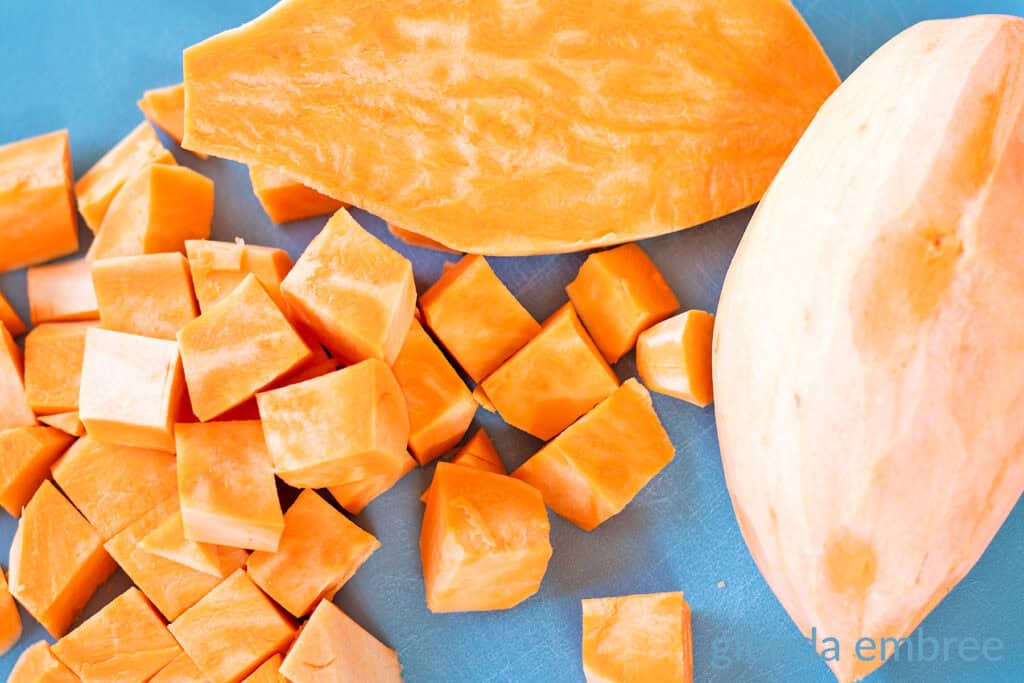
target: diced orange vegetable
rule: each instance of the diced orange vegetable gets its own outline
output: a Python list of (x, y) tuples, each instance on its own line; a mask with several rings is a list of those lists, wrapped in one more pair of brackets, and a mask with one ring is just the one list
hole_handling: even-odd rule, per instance
[(55, 638), (62, 636), (68, 629), (77, 614), (87, 603), (95, 591), (115, 570), (114, 563), (103, 547), (99, 534), (61, 493), (48, 481), (44, 481), (24, 509), (10, 549), (10, 593)]
[(118, 596), (60, 640), (52, 648), (53, 654), (84, 681), (147, 681), (175, 658), (181, 650), (155, 609), (138, 589), (133, 587)]
[(63, 664), (53, 655), (48, 643), (40, 640), (24, 650), (11, 671), (7, 683), (78, 683), (79, 679)]
[(380, 473), (375, 476), (327, 488), (329, 493), (345, 510), (354, 515), (359, 515), (368, 504), (390, 489), (404, 476), (416, 468), (417, 462), (408, 453), (404, 457), (380, 462), (378, 466), (382, 468)]
[[(142, 112), (151, 123), (162, 130), (180, 145), (184, 134), (184, 112), (185, 108), (184, 87), (181, 83), (174, 85), (147, 90), (137, 104)], [(197, 152), (193, 152), (197, 157), (205, 159), (207, 155)]]
[(655, 681), (679, 683), (693, 683), (693, 664), (690, 607), (679, 592), (582, 600), (582, 657), (584, 673), (588, 683), (623, 683), (635, 681)]
[(388, 230), (394, 236), (409, 245), (448, 253), (457, 254), (461, 253), (449, 248), (438, 242), (429, 238), (414, 232), (403, 229), (388, 223)]
[(703, 311), (691, 310), (659, 323), (641, 334), (637, 344), (636, 355), (637, 369), (641, 379), (651, 390), (678, 398), (704, 408), (713, 402), (712, 369), (712, 343), (714, 327), (714, 315)]
[(542, 498), (537, 490), (511, 477), (442, 462), (437, 467), (426, 504), (420, 541), (427, 606), (433, 612), (480, 611), (512, 608), (538, 591), (552, 553), (549, 537), (550, 526)]
[(178, 473), (178, 486), (185, 537), (193, 541), (256, 550), (277, 551), (284, 527), (284, 522), (270, 457), (259, 421), (242, 421), (199, 424), (178, 424), (176, 430)]
[(281, 249), (245, 244), (240, 241), (232, 243), (203, 240), (188, 240), (185, 244), (194, 287), (201, 311), (204, 311), (231, 293), (245, 278), (248, 273), (254, 274), (260, 283), (283, 312), (286, 308), (280, 290), (280, 284), (292, 267), (292, 262), (288, 253)]
[(315, 490), (305, 489), (285, 514), (285, 528), (278, 551), (271, 553), (258, 551), (251, 554), (247, 566), (248, 575), (266, 593), (295, 617), (301, 617), (309, 613), (320, 599), (331, 600), (337, 592), (380, 545), (373, 535), (361, 529), (330, 505)]
[(24, 426), (33, 426), (36, 422), (36, 418), (27, 401), (24, 383), (22, 353), (3, 323), (0, 323), (0, 430)]
[(69, 412), (40, 416), (39, 421), (46, 425), (56, 428), (71, 436), (78, 437), (84, 436), (86, 432), (84, 426), (81, 422), (77, 411), (71, 411)]
[(427, 326), (473, 380), (479, 383), (540, 332), (540, 326), (496, 275), (484, 257), (468, 254), (454, 266), (446, 269), (439, 280), (420, 297), (420, 307)]
[(487, 395), (482, 386), (478, 384), (472, 391), (472, 395), (477, 404), (485, 410), (492, 413), (496, 413), (497, 411), (495, 407)]
[(25, 338), (25, 384), (26, 398), (30, 406), (37, 415), (43, 415), (76, 411), (78, 407), (81, 375), (86, 333), (89, 328), (96, 326), (95, 322), (70, 322), (66, 323), (45, 323), (34, 328)]
[(283, 615), (249, 578), (243, 570), (238, 570), (170, 624), (171, 631), (186, 652), (209, 680), (226, 683), (241, 681), (273, 653), (283, 651), (292, 641), (295, 629), (290, 619)]
[(9, 651), (18, 641), (22, 632), (22, 623), (16, 603), (10, 593), (5, 574), (0, 569), (0, 657)]
[(209, 237), (214, 205), (214, 185), (212, 180), (188, 168), (161, 164), (151, 164), (130, 177), (109, 207), (87, 257), (92, 261), (117, 256), (125, 256), (177, 251), (184, 253), (184, 241)]
[(567, 304), (546, 321), (540, 333), (481, 383), (486, 395), (506, 422), (541, 439), (547, 440), (555, 436), (615, 390), (618, 385), (618, 379), (583, 327), (571, 305)]
[(90, 435), (102, 441), (143, 448), (174, 452), (173, 427), (181, 401), (184, 383), (177, 343), (100, 329), (92, 328), (87, 331), (79, 404), (79, 416)]
[(286, 680), (279, 670), (284, 657), (279, 653), (275, 653), (255, 670), (254, 672), (244, 679), (243, 683), (286, 683)]
[(17, 517), (42, 483), (48, 478), (51, 466), (71, 445), (74, 439), (61, 431), (48, 427), (32, 426), (0, 430), (0, 504), (10, 515)]
[(12, 336), (16, 337), (22, 334), (26, 331), (26, 326), (20, 317), (0, 291), (0, 323), (6, 326), (7, 330)]
[(101, 442), (90, 436), (85, 436), (74, 443), (52, 467), (53, 479), (76, 507), (95, 528), (104, 540), (110, 539), (177, 491), (176, 460), (173, 454), (161, 451), (127, 447)]
[(382, 643), (355, 622), (339, 608), (328, 600), (321, 600), (280, 666), (280, 672), (286, 679), (300, 683), (402, 683), (401, 666), (397, 653)]
[(188, 655), (183, 651), (179, 651), (178, 655), (152, 678), (147, 683), (209, 683), (205, 677)]
[(156, 528), (140, 541), (140, 547), (147, 552), (184, 565), (193, 569), (222, 578), (228, 573), (222, 565), (222, 556), (218, 545), (188, 540), (185, 536), (183, 520), (179, 510), (171, 514)]
[(282, 283), (281, 290), (292, 313), (311, 329), (333, 354), (348, 364), (371, 358), (379, 359), (389, 364), (393, 363), (408, 331), (416, 304), (416, 292), (411, 263), (360, 226), (346, 210), (339, 210), (312, 241)]
[(445, 356), (418, 322), (414, 320), (392, 369), (405, 397), (410, 422), (409, 450), (421, 465), (425, 465), (449, 450), (463, 438), (476, 412), (477, 405), (470, 391)]
[[(106, 549), (133, 582), (140, 588), (166, 619), (173, 620), (197, 602), (217, 585), (221, 579), (152, 554), (139, 547), (139, 543), (171, 514), (179, 509), (177, 495), (166, 499), (123, 530), (105, 544)], [(244, 566), (248, 553), (241, 549), (221, 548), (223, 567), (232, 570)]]
[(160, 253), (104, 259), (93, 264), (92, 275), (100, 318), (104, 328), (137, 335), (174, 340), (178, 330), (199, 315), (192, 288), (188, 262), (181, 253)]
[(594, 341), (609, 363), (614, 363), (634, 347), (641, 332), (675, 313), (679, 308), (679, 302), (657, 267), (638, 244), (627, 244), (613, 249), (591, 254), (580, 268), (577, 277), (565, 288), (568, 296)]
[(269, 450), (278, 476), (291, 485), (300, 488), (319, 488), (337, 486), (370, 478), (392, 471), (391, 464), (408, 457), (405, 450), (409, 434), (409, 419), (404, 397), (391, 369), (379, 360), (371, 359), (314, 379), (258, 394), (257, 399)]
[(171, 153), (162, 146), (153, 129), (147, 122), (143, 121), (107, 153), (75, 183), (74, 190), (80, 211), (88, 226), (94, 233), (98, 232), (112, 202), (126, 183), (149, 164), (175, 165), (175, 161)]
[[(506, 468), (488, 435), (483, 429), (479, 429), (462, 447), (450, 462), (455, 465), (465, 466), (483, 471), (504, 475), (508, 473)], [(429, 487), (421, 496), (421, 502), (426, 502), (430, 492)]]
[(0, 146), (0, 241), (3, 245), (0, 255), (0, 273), (50, 260), (78, 251), (77, 223), (71, 191), (72, 165), (68, 134), (66, 129)]
[(34, 324), (49, 322), (89, 320), (98, 320), (98, 307), (91, 275), (91, 264), (84, 259), (75, 259), (49, 265), (30, 267), (27, 272), (27, 291), (31, 319)]
[(273, 167), (260, 164), (251, 164), (248, 169), (254, 193), (273, 223), (280, 224), (335, 212), (347, 205), (342, 202), (322, 194), (300, 183), (287, 174)]
[(545, 503), (561, 516), (589, 531), (621, 511), (674, 457), (674, 448), (654, 408), (648, 391), (634, 379), (630, 379), (601, 403), (530, 458), (511, 475), (536, 487), (543, 495)]

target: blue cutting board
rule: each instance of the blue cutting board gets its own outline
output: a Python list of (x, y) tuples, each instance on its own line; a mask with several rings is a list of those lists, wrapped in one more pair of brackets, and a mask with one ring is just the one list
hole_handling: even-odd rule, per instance
[[(355, 519), (379, 538), (383, 546), (342, 590), (336, 601), (356, 620), (399, 652), (407, 680), (445, 683), (503, 681), (547, 683), (584, 680), (580, 664), (580, 598), (683, 589), (693, 609), (694, 651), (697, 681), (830, 681), (833, 677), (802, 638), (758, 572), (739, 533), (722, 476), (713, 413), (659, 395), (655, 403), (679, 451), (676, 459), (625, 511), (589, 535), (552, 514), (553, 559), (540, 593), (513, 611), (480, 614), (432, 615), (425, 608), (418, 550), (421, 505), (418, 499), (433, 469), (414, 471)], [(180, 50), (206, 37), (254, 17), (272, 4), (271, 0), (89, 0), (0, 0), (0, 143), (66, 127), (70, 130), (77, 176), (142, 119), (135, 102), (144, 89), (180, 81)], [(1024, 681), (1024, 503), (1020, 503), (974, 570), (924, 622), (924, 634), (940, 638), (1000, 639), (999, 662), (968, 662), (953, 656), (947, 661), (888, 663), (871, 682)], [(919, 20), (986, 12), (1024, 15), (1024, 0), (796, 0), (843, 77), (886, 40)], [(714, 310), (727, 267), (751, 213), (747, 210), (708, 225), (644, 243), (686, 307)], [(168, 142), (179, 162), (212, 177), (217, 184), (213, 238), (281, 246), (297, 257), (325, 220), (316, 219), (281, 227), (273, 226), (255, 202), (244, 167), (217, 159), (202, 161)], [(565, 300), (563, 288), (584, 258), (580, 255), (491, 260), (498, 273), (536, 317), (545, 318)], [(438, 277), (446, 256), (396, 243), (379, 219), (356, 210), (360, 222), (412, 259), (421, 291)], [(491, 433), (508, 466), (517, 466), (540, 445), (482, 410), (477, 421)], [(0, 275), (0, 288), (27, 319), (23, 271)], [(0, 674), (7, 676), (22, 648), (46, 635), (24, 612), (25, 634), (15, 649), (0, 659)], [(129, 585), (121, 574), (99, 590), (86, 612), (91, 614)], [(0, 553), (5, 557), (16, 524), (0, 514)], [(632, 355), (615, 368), (623, 378), (634, 375)]]

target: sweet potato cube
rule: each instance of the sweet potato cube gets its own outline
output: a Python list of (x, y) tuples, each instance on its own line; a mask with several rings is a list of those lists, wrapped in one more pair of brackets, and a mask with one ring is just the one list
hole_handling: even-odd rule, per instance
[(566, 305), (546, 321), (540, 333), (481, 384), (486, 395), (506, 422), (543, 440), (552, 438), (613, 392), (618, 385), (618, 379), (581, 324), (570, 304)]
[(111, 204), (127, 181), (148, 165), (153, 164), (174, 165), (175, 161), (172, 155), (160, 142), (151, 126), (143, 121), (90, 168), (74, 185), (79, 210), (91, 230), (95, 233), (99, 230)]
[[(183, 83), (174, 85), (146, 90), (137, 104), (147, 119), (154, 125), (163, 131), (176, 142), (180, 145), (184, 134), (184, 116), (185, 100)], [(197, 152), (193, 152), (197, 157), (205, 159), (207, 155)]]
[(290, 619), (281, 613), (271, 600), (252, 582), (244, 570), (238, 570), (170, 624), (171, 631), (186, 652), (209, 680), (227, 683), (241, 681), (273, 653), (283, 651), (293, 639), (295, 628)]
[(285, 526), (278, 551), (274, 553), (256, 551), (248, 559), (247, 570), (250, 578), (272, 598), (295, 617), (301, 617), (309, 613), (320, 599), (331, 600), (337, 592), (380, 545), (373, 535), (361, 529), (328, 503), (315, 490), (305, 489), (285, 514)]
[(621, 511), (674, 457), (674, 448), (655, 411), (648, 391), (634, 379), (629, 379), (605, 400), (526, 461), (511, 475), (532, 485), (543, 494), (545, 503), (561, 516), (589, 531)]
[(91, 264), (84, 259), (75, 259), (54, 264), (32, 267), (27, 270), (27, 293), (29, 301), (31, 319), (33, 323), (90, 320), (98, 319), (98, 306), (91, 277)]
[(210, 420), (243, 403), (275, 380), (291, 371), (310, 357), (312, 352), (255, 277), (250, 273), (233, 292), (180, 330), (178, 336), (185, 376), (193, 412), (202, 421)]
[(27, 401), (24, 383), (22, 353), (4, 324), (0, 322), (0, 430), (24, 426), (33, 426), (36, 422), (36, 418)]
[(481, 408), (491, 413), (496, 413), (497, 411), (495, 407), (481, 385), (477, 384), (472, 393), (474, 399)]
[(188, 168), (161, 164), (150, 164), (130, 177), (111, 203), (87, 256), (92, 261), (113, 257), (169, 252), (184, 252), (185, 240), (209, 238), (214, 206), (214, 185), (212, 180)]
[(582, 662), (587, 683), (603, 683), (635, 681), (655, 681), (693, 683), (693, 665), (690, 609), (681, 592), (589, 599), (582, 600)]
[(99, 534), (61, 493), (48, 481), (44, 481), (24, 509), (10, 548), (10, 591), (17, 601), (55, 638), (62, 636), (99, 586), (115, 571), (115, 565), (103, 547)]
[(133, 587), (127, 590), (58, 641), (52, 648), (53, 654), (84, 681), (146, 681), (174, 659), (181, 650), (155, 609), (138, 589)]
[(420, 541), (427, 606), (433, 612), (483, 611), (512, 608), (538, 591), (552, 553), (549, 537), (550, 526), (542, 498), (537, 490), (511, 477), (442, 462), (437, 466), (426, 504)]
[(281, 291), (292, 313), (314, 332), (333, 354), (346, 363), (355, 363), (372, 357), (392, 364), (400, 350), (412, 320), (416, 302), (416, 294), (412, 265), (408, 260), (366, 231), (344, 210), (339, 210), (327, 223), (322, 231), (314, 238), (281, 285)]
[(223, 578), (227, 573), (221, 563), (220, 546), (201, 542), (191, 541), (185, 537), (184, 524), (179, 510), (170, 515), (145, 537), (140, 541), (140, 547), (147, 552), (184, 565), (193, 569)]
[(71, 436), (80, 437), (86, 434), (84, 425), (80, 421), (77, 410), (73, 411), (39, 416), (39, 422), (59, 430)]
[(639, 245), (627, 244), (611, 249), (591, 254), (580, 268), (577, 277), (565, 288), (568, 296), (594, 341), (609, 363), (614, 363), (634, 347), (641, 332), (675, 313), (679, 308), (679, 302), (657, 267)]
[(251, 674), (243, 680), (243, 683), (285, 683), (286, 680), (280, 672), (280, 667), (284, 657), (279, 653), (275, 653), (262, 664)]
[(101, 442), (90, 436), (85, 436), (74, 443), (52, 467), (53, 479), (76, 507), (96, 529), (104, 540), (110, 539), (177, 491), (175, 455), (163, 451), (135, 448)]
[(379, 360), (371, 359), (314, 379), (258, 394), (257, 399), (269, 450), (278, 476), (290, 485), (300, 488), (319, 488), (335, 486), (373, 477), (393, 470), (392, 463), (408, 457), (405, 450), (409, 435), (409, 419), (403, 393), (390, 368)]
[(198, 315), (187, 261), (181, 253), (161, 253), (136, 256), (117, 257), (98, 261), (93, 265), (92, 274), (100, 318), (104, 328), (136, 335), (174, 340), (179, 329)]
[(416, 468), (417, 462), (407, 453), (403, 458), (389, 458), (379, 463), (381, 469), (377, 475), (335, 486), (328, 487), (329, 493), (345, 510), (354, 515), (360, 514), (365, 507), (379, 496), (389, 490), (404, 476)]
[(16, 337), (22, 334), (26, 331), (26, 327), (20, 316), (17, 313), (0, 291), (0, 323), (6, 327), (11, 336)]
[(256, 550), (277, 551), (284, 527), (284, 523), (271, 460), (259, 421), (178, 424), (176, 429), (178, 472), (178, 486), (185, 537), (193, 541)]
[(339, 608), (328, 600), (321, 600), (280, 666), (280, 672), (286, 679), (300, 683), (402, 683), (401, 666), (396, 652), (382, 643), (355, 622)]
[(22, 623), (16, 603), (10, 593), (5, 574), (0, 569), (0, 656), (9, 651), (18, 641), (22, 632)]
[(71, 190), (72, 165), (68, 134), (66, 129), (0, 146), (0, 245), (0, 273), (64, 256), (78, 250), (77, 224)]
[(105, 442), (174, 452), (173, 426), (181, 403), (184, 384), (177, 343), (95, 328), (90, 328), (87, 333), (79, 402), (79, 416), (91, 436)]
[(24, 650), (11, 671), (7, 683), (78, 683), (80, 679), (54, 656), (48, 643), (44, 641), (38, 641)]
[(663, 321), (643, 332), (638, 340), (636, 352), (637, 371), (645, 385), (652, 390), (704, 407), (713, 402), (712, 369), (712, 343), (714, 327), (714, 315), (703, 311), (691, 310)]
[[(507, 470), (491, 440), (483, 429), (479, 429), (459, 450), (450, 462), (455, 465), (468, 467), (479, 470), (503, 475), (508, 474)], [(420, 500), (425, 503), (430, 493), (429, 487), (422, 495)]]
[(82, 364), (84, 356), (85, 338), (88, 329), (97, 325), (93, 322), (71, 322), (67, 323), (45, 323), (34, 328), (25, 338), (25, 388), (27, 401), (37, 416), (74, 411), (78, 410)]
[(249, 175), (255, 195), (272, 221), (277, 224), (333, 213), (344, 207), (344, 203), (323, 194), (298, 182), (287, 174), (273, 167), (260, 164), (251, 164), (249, 168)]
[(477, 382), (482, 381), (529, 341), (539, 333), (540, 325), (499, 279), (483, 256), (467, 255), (454, 266), (446, 269), (441, 277), (420, 299), (421, 310), (427, 326), (471, 378)]
[(188, 655), (179, 650), (175, 658), (156, 674), (153, 678), (149, 679), (149, 683), (209, 683), (205, 677)]
[(213, 305), (230, 294), (245, 278), (249, 273), (253, 274), (282, 311), (287, 310), (279, 286), (293, 265), (287, 252), (281, 249), (246, 244), (242, 242), (221, 242), (205, 240), (188, 240), (185, 245), (194, 288), (201, 310), (206, 311)]
[(60, 431), (49, 427), (31, 426), (0, 431), (0, 504), (10, 515), (17, 517), (39, 487), (49, 477), (50, 467), (71, 445), (74, 439)]
[(418, 322), (414, 320), (400, 352), (393, 365), (393, 372), (405, 396), (410, 422), (409, 450), (421, 465), (427, 464), (449, 450), (463, 438), (475, 414), (477, 405), (470, 391), (441, 351)]

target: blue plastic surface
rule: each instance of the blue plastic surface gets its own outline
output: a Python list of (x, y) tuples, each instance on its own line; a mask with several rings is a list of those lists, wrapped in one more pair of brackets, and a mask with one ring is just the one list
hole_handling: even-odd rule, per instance
[[(580, 681), (580, 598), (683, 589), (692, 606), (697, 681), (830, 681), (832, 675), (806, 644), (756, 569), (738, 531), (722, 475), (712, 412), (660, 396), (655, 401), (678, 449), (677, 459), (622, 513), (589, 535), (552, 514), (553, 561), (540, 593), (515, 610), (487, 614), (431, 615), (425, 608), (417, 545), (422, 509), (418, 497), (432, 475), (432, 467), (410, 474), (356, 519), (384, 544), (338, 595), (338, 603), (358, 622), (399, 651), (408, 682)], [(142, 119), (134, 103), (144, 89), (180, 81), (180, 50), (206, 37), (250, 19), (272, 4), (269, 0), (0, 0), (0, 143), (65, 127), (70, 129), (77, 176)], [(1019, 504), (975, 569), (923, 623), (926, 636), (1002, 640), (1001, 661), (889, 662), (871, 682), (1024, 681), (1024, 503)], [(1024, 15), (1024, 0), (795, 0), (844, 77), (885, 40), (919, 20), (986, 12)], [(746, 211), (695, 229), (645, 243), (686, 307), (714, 309), (726, 268), (751, 213)], [(178, 160), (216, 180), (215, 239), (245, 238), (250, 243), (284, 246), (295, 258), (324, 222), (320, 218), (275, 228), (254, 200), (244, 167), (220, 160), (202, 161), (171, 145)], [(563, 288), (582, 261), (583, 255), (492, 260), (498, 273), (538, 318), (546, 317), (564, 301)], [(519, 465), (540, 444), (482, 411), (477, 421), (488, 429), (509, 466)], [(420, 288), (437, 279), (446, 256), (396, 243), (378, 219), (357, 211), (358, 220), (413, 259)], [(6, 677), (22, 648), (46, 635), (24, 612), (25, 633), (17, 648), (0, 659), (0, 674)], [(23, 271), (0, 276), (0, 287), (27, 319)], [(94, 596), (89, 614), (129, 585), (121, 574)], [(0, 514), (0, 554), (5, 560), (15, 523)], [(635, 373), (631, 355), (616, 367), (623, 378)]]

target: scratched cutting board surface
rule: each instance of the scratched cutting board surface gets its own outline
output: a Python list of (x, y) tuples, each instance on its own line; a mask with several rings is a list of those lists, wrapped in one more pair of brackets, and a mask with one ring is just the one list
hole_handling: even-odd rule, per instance
[[(336, 598), (339, 605), (361, 624), (399, 652), (408, 682), (512, 681), (545, 683), (584, 680), (580, 664), (580, 598), (683, 589), (692, 607), (697, 681), (830, 681), (831, 675), (796, 629), (756, 569), (739, 532), (722, 476), (713, 413), (657, 395), (654, 402), (677, 447), (678, 457), (620, 514), (589, 535), (552, 514), (553, 559), (539, 594), (514, 610), (480, 614), (430, 615), (425, 606), (417, 545), (422, 511), (418, 498), (434, 468), (414, 471), (355, 519), (383, 544)], [(0, 143), (66, 127), (70, 130), (76, 177), (141, 120), (135, 102), (144, 89), (180, 81), (180, 51), (203, 38), (246, 21), (273, 5), (269, 0), (89, 0), (0, 0)], [(1024, 675), (1024, 501), (1014, 511), (978, 565), (923, 623), (927, 637), (998, 639), (1003, 647), (996, 662), (943, 661), (890, 662), (869, 681), (1020, 681)], [(844, 77), (881, 44), (907, 26), (924, 19), (990, 12), (1024, 15), (1024, 0), (795, 0)], [(643, 243), (687, 307), (714, 310), (728, 264), (752, 212), (747, 210), (699, 228)], [(296, 258), (326, 219), (320, 218), (280, 227), (273, 226), (254, 199), (244, 167), (218, 159), (200, 160), (168, 142), (178, 161), (216, 180), (216, 210), (211, 237), (284, 247)], [(573, 277), (584, 255), (492, 259), (496, 271), (537, 318), (544, 318), (566, 300), (563, 288)], [(438, 278), (446, 256), (396, 243), (378, 218), (356, 210), (358, 221), (412, 259), (420, 291)], [(519, 465), (540, 443), (481, 411), (477, 422), (488, 430), (510, 467)], [(7, 677), (20, 651), (46, 634), (24, 611), (25, 633), (15, 649), (0, 659), (0, 673)], [(0, 288), (27, 319), (23, 271), (0, 275)], [(90, 614), (129, 586), (121, 573), (100, 589), (85, 612)], [(0, 514), (0, 554), (5, 561), (16, 523)], [(636, 372), (631, 354), (615, 368), (624, 379)]]

